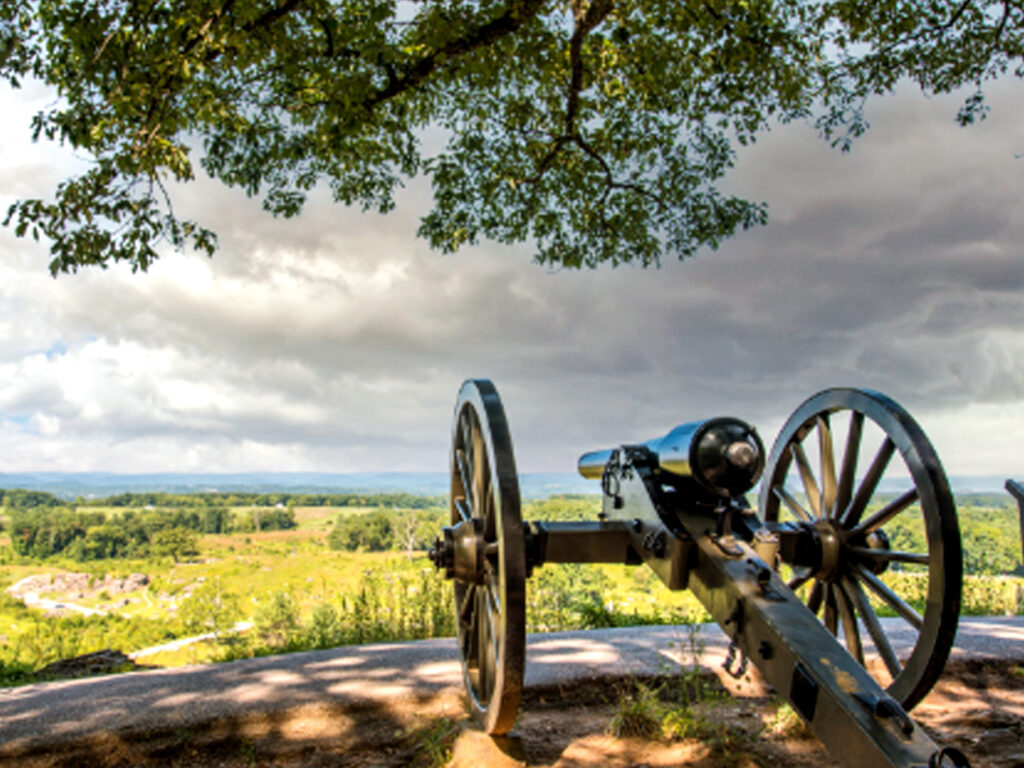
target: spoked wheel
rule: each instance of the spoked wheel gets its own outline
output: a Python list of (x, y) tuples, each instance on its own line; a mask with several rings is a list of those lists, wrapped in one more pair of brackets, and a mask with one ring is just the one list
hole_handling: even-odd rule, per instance
[[(814, 396), (797, 409), (784, 426), (771, 452), (758, 506), (765, 522), (793, 521), (816, 543), (792, 562), (792, 590), (808, 584), (807, 605), (834, 635), (842, 637), (848, 650), (905, 710), (913, 707), (926, 695), (941, 674), (956, 632), (961, 596), (962, 562), (960, 537), (954, 502), (945, 473), (930, 442), (912, 417), (894, 401), (876, 392), (852, 389), (829, 389)], [(897, 652), (897, 638), (908, 630), (914, 646), (908, 656)], [(866, 642), (871, 643), (882, 663), (865, 664)], [(924, 583), (923, 613), (910, 604), (921, 593), (920, 582)], [(899, 617), (897, 624), (879, 621), (879, 611)]]
[(513, 726), (521, 697), (525, 649), (525, 547), (518, 482), (510, 436), (504, 410), (494, 385), (489, 380), (470, 380), (464, 383), (458, 396), (453, 419), (450, 465), (451, 483), (451, 526), (444, 529), (444, 539), (436, 542), (430, 558), (453, 579), (459, 653), (474, 719), (487, 734), (506, 734)]

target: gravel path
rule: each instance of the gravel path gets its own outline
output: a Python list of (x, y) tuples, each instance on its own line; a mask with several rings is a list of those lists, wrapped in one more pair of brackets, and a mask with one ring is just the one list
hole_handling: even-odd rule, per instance
[[(345, 647), (204, 666), (138, 672), (106, 677), (0, 689), (0, 761), (94, 739), (98, 734), (166, 732), (200, 727), (211, 722), (257, 716), (282, 718), (296, 709), (325, 706), (340, 710), (376, 709), (398, 703), (413, 707), (441, 694), (459, 695), (462, 683), (453, 639)], [(715, 625), (704, 625), (695, 634), (681, 626), (610, 629), (529, 636), (525, 686), (559, 686), (581, 679), (665, 673), (690, 660), (689, 648), (694, 640), (702, 646), (701, 662), (711, 667), (724, 658), (727, 641)], [(962, 618), (953, 657), (1024, 659), (1024, 618)], [(908, 647), (910, 637), (891, 632), (897, 652)]]

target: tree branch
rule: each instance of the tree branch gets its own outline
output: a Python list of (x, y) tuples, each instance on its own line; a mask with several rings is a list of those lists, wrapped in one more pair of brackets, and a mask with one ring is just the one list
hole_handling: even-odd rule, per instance
[(585, 141), (581, 135), (577, 134), (573, 138), (573, 142), (589, 156), (601, 165), (606, 179), (606, 187), (602, 199), (602, 204), (612, 189), (620, 189), (630, 191), (647, 198), (656, 203), (665, 211), (669, 208), (668, 202), (658, 195), (637, 184), (615, 181), (611, 168), (605, 159)]
[(566, 133), (571, 135), (576, 133), (575, 125), (579, 107), (579, 96), (583, 88), (584, 67), (582, 60), (582, 47), (585, 37), (608, 16), (614, 5), (613, 0), (593, 0), (587, 8), (583, 10), (581, 0), (573, 0), (575, 18), (573, 35), (570, 40), (569, 58), (570, 70), (570, 78), (566, 112)]
[(565, 135), (559, 137), (554, 140), (547, 154), (541, 160), (534, 175), (517, 183), (535, 183), (539, 181), (547, 171), (554, 159), (561, 150), (564, 145), (574, 140), (574, 137)]
[(242, 27), (243, 31), (250, 32), (269, 26), (292, 11), (299, 6), (302, 0), (282, 0), (278, 5), (273, 8)]
[(960, 18), (969, 6), (973, 4), (973, 0), (964, 0), (951, 15), (949, 19), (944, 23), (935, 28), (937, 31), (945, 31), (952, 27)]
[(477, 49), (494, 43), (519, 29), (535, 16), (546, 0), (514, 0), (511, 7), (502, 15), (484, 24), (462, 37), (452, 41), (422, 58), (407, 69), (401, 76), (389, 81), (385, 87), (370, 95), (364, 102), (364, 106), (369, 109), (419, 85), (431, 75), (446, 59), (463, 55)]

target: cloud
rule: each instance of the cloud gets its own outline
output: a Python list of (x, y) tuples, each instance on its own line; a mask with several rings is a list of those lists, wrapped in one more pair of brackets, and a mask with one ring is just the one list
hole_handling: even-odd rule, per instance
[[(739, 192), (771, 203), (772, 223), (727, 242), (720, 251), (648, 271), (627, 267), (589, 272), (553, 271), (532, 264), (529, 250), (484, 244), (449, 257), (430, 252), (413, 234), (430, 192), (420, 180), (412, 183), (388, 217), (345, 210), (317, 193), (297, 219), (275, 220), (242, 195), (202, 180), (176, 191), (177, 211), (216, 228), (222, 247), (212, 260), (193, 254), (169, 254), (143, 275), (118, 267), (49, 279), (45, 248), (0, 233), (0, 441), (11, 469), (163, 471), (442, 469), (447, 461), (449, 419), (457, 387), (466, 376), (493, 377), (506, 402), (521, 469), (569, 470), (583, 450), (653, 437), (686, 420), (730, 413), (756, 422), (768, 442), (796, 404), (825, 385), (870, 386), (890, 393), (950, 445), (952, 474), (973, 466), (1013, 474), (1018, 461), (986, 436), (999, 411), (1024, 412), (1024, 307), (1019, 200), (1024, 199), (1024, 164), (1011, 159), (1021, 148), (1012, 118), (1022, 105), (1014, 90), (996, 88), (993, 118), (969, 130), (953, 125), (957, 99), (928, 99), (906, 92), (875, 104), (872, 129), (847, 156), (830, 149), (802, 124), (779, 128), (745, 151), (729, 183)], [(15, 163), (0, 174), (0, 195), (19, 195), (35, 165)]]

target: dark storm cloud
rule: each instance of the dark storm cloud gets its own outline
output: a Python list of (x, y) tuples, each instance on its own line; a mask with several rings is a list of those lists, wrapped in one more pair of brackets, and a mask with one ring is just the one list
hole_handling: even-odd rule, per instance
[[(202, 181), (179, 194), (179, 214), (198, 217), (221, 233), (221, 251), (212, 259), (170, 255), (147, 275), (88, 272), (54, 281), (37, 276), (46, 259), (3, 240), (5, 278), (22, 280), (22, 289), (0, 289), (7, 306), (0, 324), (6, 342), (0, 412), (32, 419), (73, 446), (125, 443), (154, 446), (136, 468), (259, 468), (360, 469), (434, 469), (446, 462), (449, 416), (458, 384), (467, 376), (491, 376), (504, 395), (522, 468), (569, 469), (582, 450), (659, 435), (683, 420), (730, 413), (759, 423), (767, 438), (800, 401), (825, 385), (858, 385), (885, 390), (920, 416), (932, 414), (940, 432), (971, 434), (970, 424), (956, 420), (968, 408), (1019, 406), (1024, 398), (1024, 261), (1020, 252), (1024, 167), (1011, 159), (1020, 148), (1010, 101), (985, 124), (965, 131), (952, 124), (956, 103), (903, 94), (876, 105), (873, 128), (848, 156), (830, 149), (802, 125), (779, 129), (742, 155), (730, 183), (739, 193), (771, 203), (771, 224), (728, 241), (720, 251), (648, 271), (628, 267), (585, 272), (550, 271), (530, 263), (528, 249), (481, 245), (450, 257), (432, 253), (412, 237), (428, 191), (416, 181), (389, 217), (347, 211), (316, 195), (302, 216), (285, 222), (267, 217), (253, 202)], [(31, 354), (59, 342), (66, 351), (48, 356)]]

